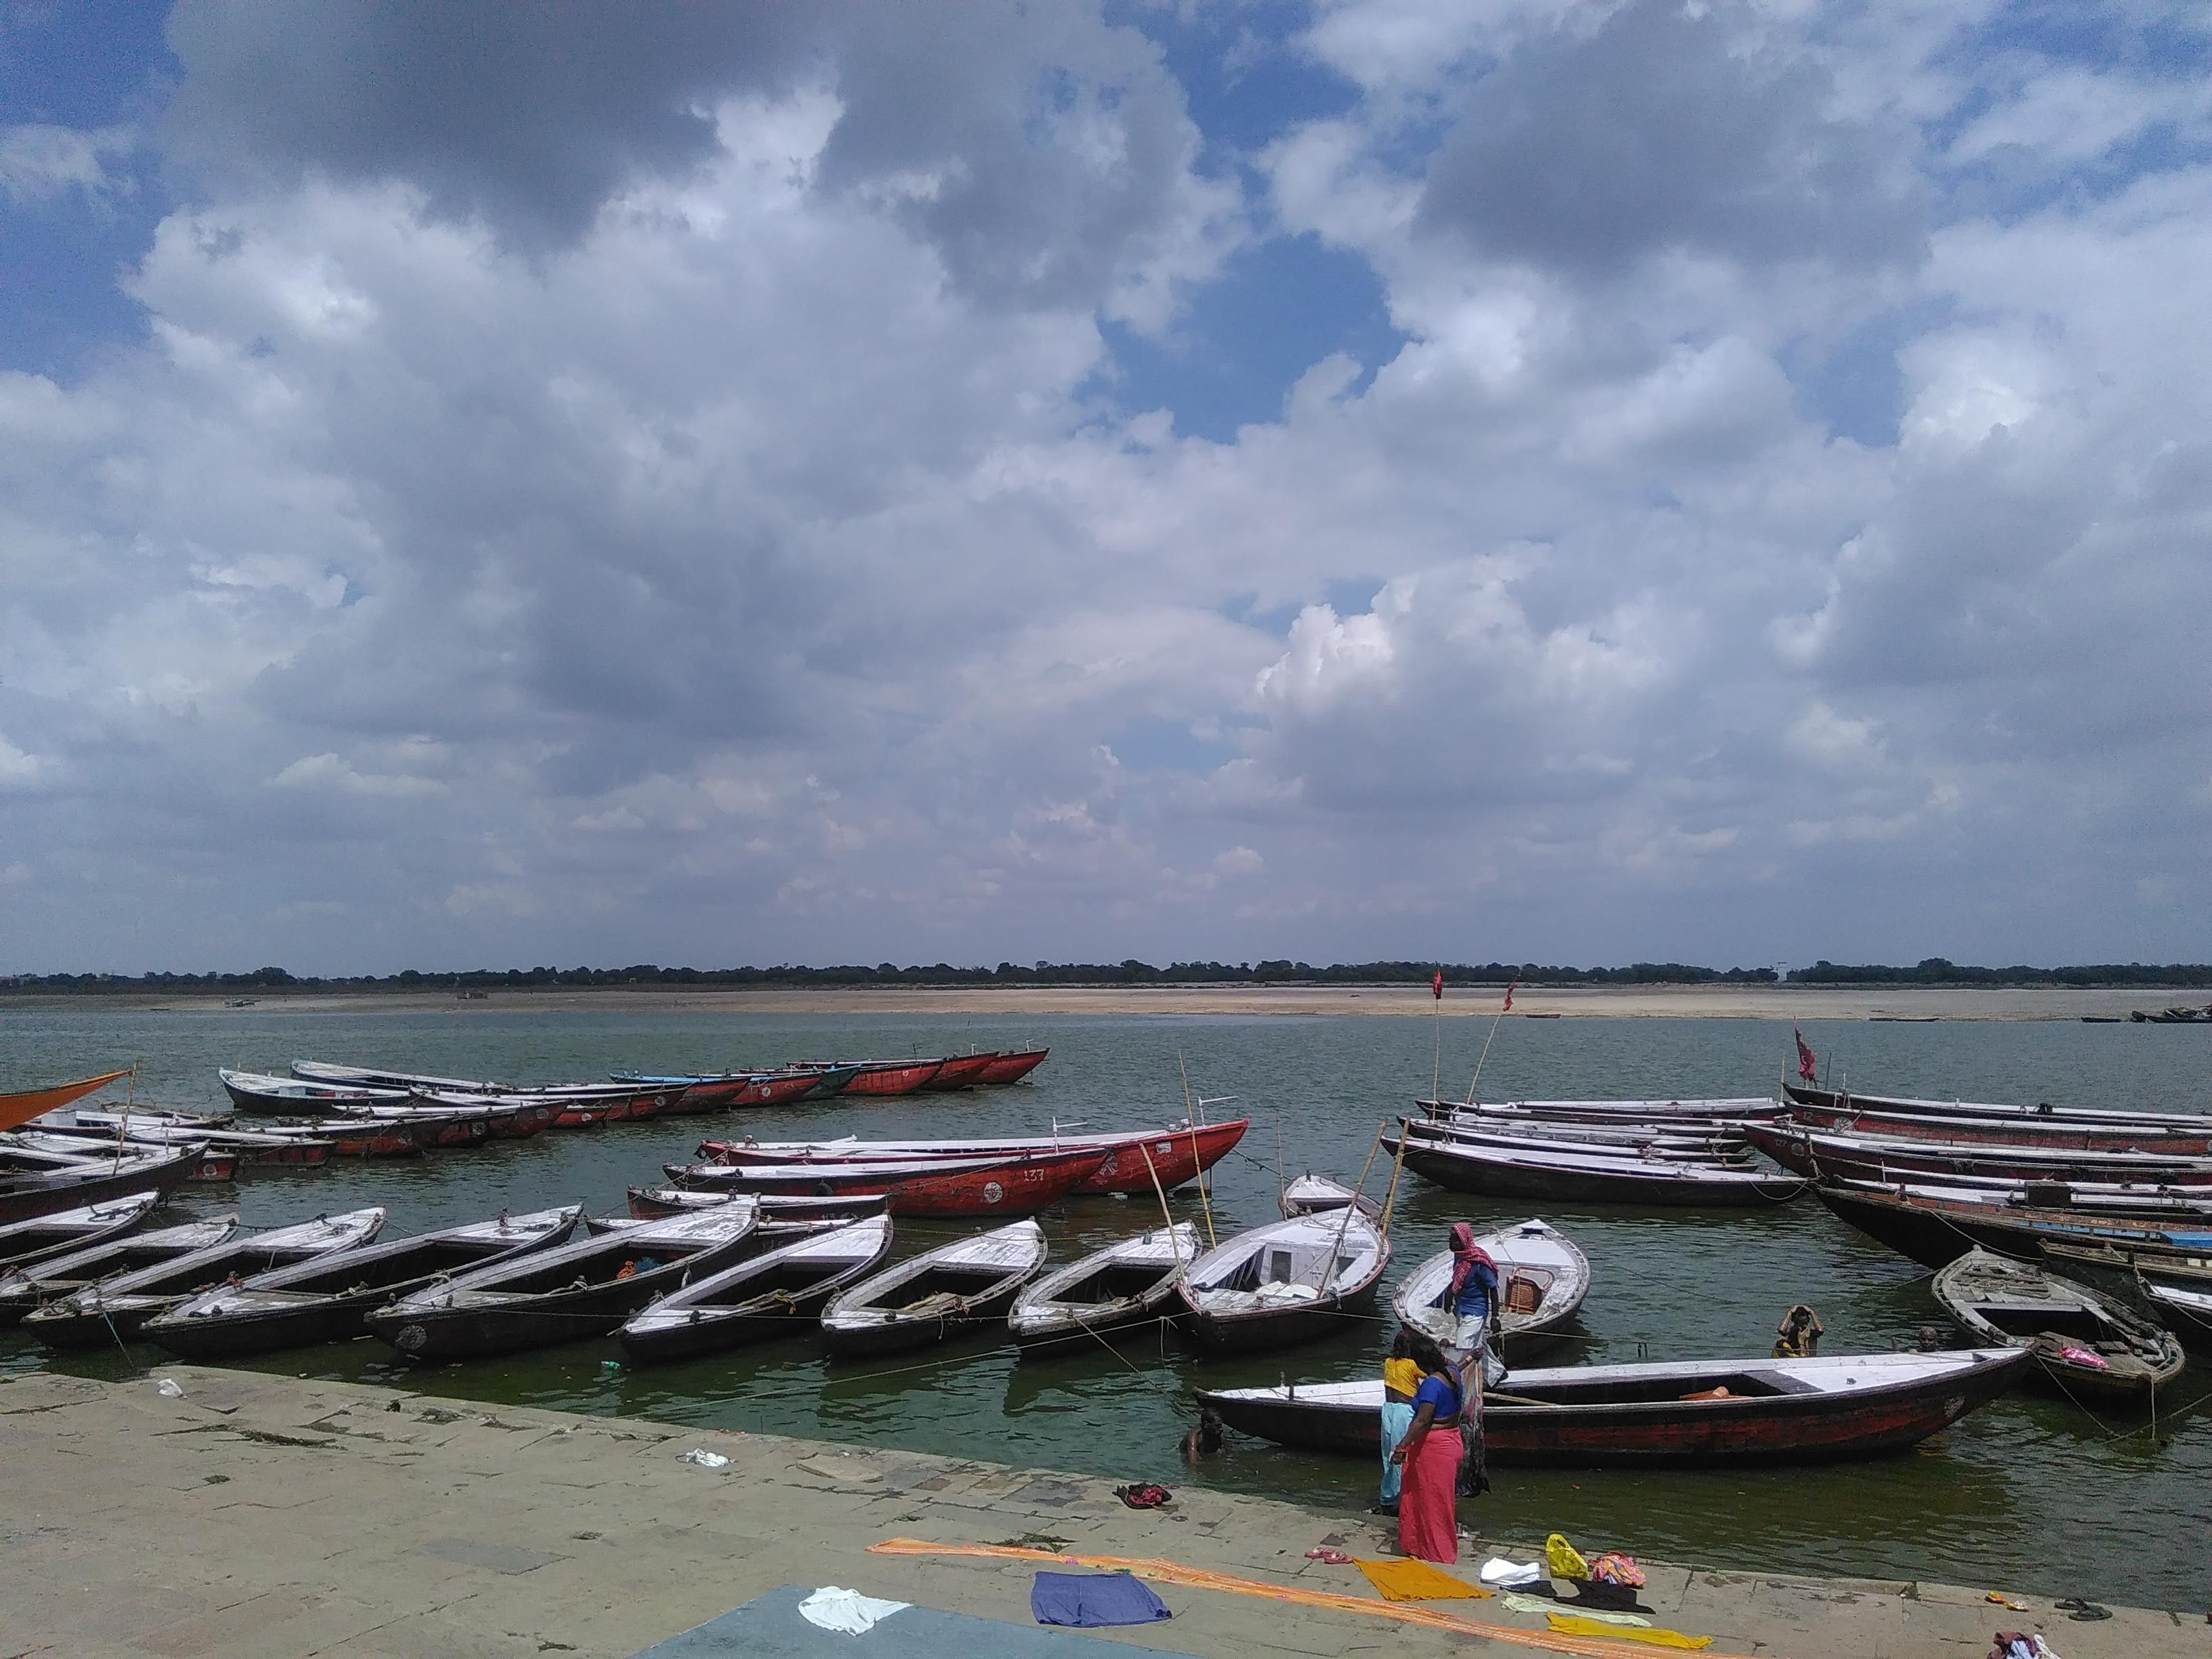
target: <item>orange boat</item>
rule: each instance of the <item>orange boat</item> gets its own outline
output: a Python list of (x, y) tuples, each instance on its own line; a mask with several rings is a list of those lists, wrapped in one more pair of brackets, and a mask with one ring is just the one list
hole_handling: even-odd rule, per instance
[(940, 1072), (944, 1063), (939, 1058), (910, 1062), (864, 1062), (842, 1092), (848, 1095), (893, 1097), (914, 1093), (922, 1089)]
[(127, 1068), (40, 1089), (0, 1094), (0, 1132), (15, 1128), (49, 1111), (63, 1107), (112, 1082), (131, 1075), (131, 1068)]

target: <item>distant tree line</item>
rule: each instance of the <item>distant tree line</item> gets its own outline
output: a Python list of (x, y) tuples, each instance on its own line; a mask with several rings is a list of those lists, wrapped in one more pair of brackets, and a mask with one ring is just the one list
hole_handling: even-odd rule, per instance
[[(0, 988), (51, 994), (264, 994), (449, 990), (453, 992), (600, 988), (892, 987), (1291, 985), (1370, 986), (1427, 984), (1439, 963), (1405, 961), (1314, 965), (1282, 958), (1254, 963), (1178, 962), (1162, 967), (1130, 958), (1116, 964), (1001, 962), (994, 968), (950, 964), (665, 968), (648, 963), (608, 969), (550, 967), (434, 972), (410, 969), (392, 975), (301, 976), (272, 965), (246, 973), (19, 975), (0, 978)], [(1501, 988), (1516, 980), (1530, 988), (1664, 985), (1748, 985), (1949, 987), (2197, 987), (2212, 985), (2212, 965), (2129, 963), (2049, 968), (1962, 966), (1933, 957), (1912, 967), (1835, 964), (1826, 960), (1778, 975), (1772, 968), (1719, 969), (1680, 963), (1638, 963), (1619, 968), (1579, 968), (1530, 963), (1442, 964), (1448, 987)]]

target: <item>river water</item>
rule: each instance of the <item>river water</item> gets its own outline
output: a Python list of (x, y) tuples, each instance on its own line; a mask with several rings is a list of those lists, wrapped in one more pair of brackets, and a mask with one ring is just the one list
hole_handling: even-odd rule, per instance
[[(482, 1009), (397, 1014), (0, 1009), (0, 1090), (143, 1061), (138, 1099), (185, 1110), (222, 1106), (217, 1065), (282, 1073), (296, 1055), (522, 1082), (590, 1079), (612, 1069), (720, 1070), (826, 1054), (900, 1055), (1048, 1042), (1054, 1054), (1024, 1086), (870, 1103), (839, 1101), (747, 1114), (744, 1127), (764, 1137), (1009, 1133), (1163, 1123), (1182, 1113), (1182, 1062), (1212, 1117), (1249, 1114), (1253, 1129), (1212, 1179), (1212, 1224), (1223, 1232), (1274, 1218), (1279, 1170), (1357, 1176), (1382, 1121), (1442, 1076), (1452, 1093), (1467, 1083), (1490, 1023), (1396, 1018), (960, 1018), (499, 1012)], [(1989, 1406), (1911, 1454), (1842, 1467), (1731, 1473), (1495, 1470), (1496, 1491), (1469, 1510), (1485, 1534), (1522, 1540), (1563, 1530), (1582, 1546), (1711, 1566), (1905, 1578), (2200, 1611), (2212, 1488), (2212, 1373), (2191, 1370), (2155, 1423), (2095, 1420), (2066, 1402), (2021, 1391)], [(374, 1339), (270, 1357), (270, 1371), (380, 1382), (488, 1401), (872, 1443), (1131, 1479), (1212, 1485), (1349, 1512), (1373, 1501), (1368, 1465), (1243, 1441), (1193, 1472), (1176, 1458), (1194, 1389), (1369, 1375), (1389, 1334), (1379, 1318), (1324, 1343), (1228, 1361), (1167, 1348), (1017, 1364), (1012, 1347), (974, 1343), (833, 1370), (806, 1336), (668, 1368), (626, 1369), (611, 1340), (425, 1372), (400, 1364)], [(1544, 1361), (1764, 1356), (1782, 1310), (1800, 1299), (1817, 1307), (1831, 1353), (1909, 1346), (1918, 1326), (1941, 1322), (1923, 1271), (1804, 1201), (1758, 1211), (1549, 1210), (1591, 1259), (1595, 1277), (1577, 1338)], [(2204, 1109), (2208, 1033), (2195, 1029), (2047, 1023), (1852, 1024), (1808, 1024), (1806, 1039), (1866, 1090), (1973, 1098)], [(189, 1188), (188, 1210), (238, 1209), (256, 1226), (374, 1203), (390, 1206), (387, 1236), (571, 1200), (619, 1212), (624, 1192), (737, 1120), (708, 1117), (615, 1127), (417, 1159), (248, 1176), (235, 1186)], [(1508, 1019), (1498, 1028), (1481, 1080), (1485, 1097), (1771, 1094), (1790, 1047), (1788, 1025), (1735, 1019)], [(1401, 1196), (1392, 1278), (1438, 1248), (1453, 1218), (1497, 1225), (1526, 1212), (1444, 1193), (1409, 1176)], [(1086, 1198), (1043, 1218), (1057, 1261), (1158, 1221), (1157, 1202)], [(150, 1347), (133, 1354), (56, 1360), (57, 1367), (118, 1376), (161, 1357)], [(952, 1236), (951, 1223), (900, 1223), (901, 1255)], [(21, 1334), (0, 1331), (0, 1372), (40, 1363)], [(1206, 1219), (1188, 1192), (1171, 1200), (1178, 1218)]]

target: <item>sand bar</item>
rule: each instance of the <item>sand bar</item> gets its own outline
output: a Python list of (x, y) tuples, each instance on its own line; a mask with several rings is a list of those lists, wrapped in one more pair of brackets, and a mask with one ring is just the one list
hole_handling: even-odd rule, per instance
[[(219, 996), (9, 996), (0, 1006), (84, 1010), (168, 1011), (213, 1015), (268, 1012), (411, 1013), (448, 1011), (458, 1015), (556, 1012), (790, 1015), (1016, 1016), (1291, 1016), (1357, 1015), (1490, 1018), (1498, 1014), (1502, 988), (1450, 986), (1439, 1004), (1425, 987), (1223, 986), (1160, 988), (767, 988), (690, 990), (659, 987), (496, 991), (480, 1000), (459, 1000), (449, 992), (270, 994), (238, 1009)], [(1893, 1019), (2071, 1021), (2087, 1016), (2124, 1018), (2130, 1010), (2212, 1001), (2203, 988), (1880, 988), (1708, 986), (1569, 988), (1523, 988), (1515, 993), (1512, 1018), (1744, 1018), (1788, 1021)]]
[[(894, 1536), (968, 1545), (1042, 1536), (1073, 1553), (1167, 1559), (1279, 1585), (1372, 1597), (1356, 1570), (1305, 1559), (1323, 1544), (1372, 1559), (1388, 1539), (1370, 1519), (1192, 1487), (1167, 1511), (1130, 1511), (1097, 1480), (926, 1455), (437, 1399), (427, 1395), (179, 1365), (125, 1382), (34, 1371), (0, 1383), (0, 1453), (10, 1478), (0, 1601), (8, 1655), (247, 1659), (632, 1654), (782, 1585), (842, 1585), (866, 1594), (1027, 1627), (1032, 1562), (868, 1554), (867, 1546)], [(2154, 1659), (2212, 1653), (2203, 1615), (2114, 1607), (2110, 1620), (2076, 1623), (2041, 1597), (1993, 1606), (1983, 1589), (1731, 1572), (1645, 1562), (1655, 1624), (1712, 1638), (1711, 1655), (1854, 1659), (1889, 1654), (1984, 1654), (1996, 1629), (2042, 1630), (2066, 1659)], [(1354, 1613), (1164, 1585), (1171, 1620), (1104, 1635), (1135, 1646), (1221, 1656), (1389, 1651), (1405, 1659), (1529, 1652), (1546, 1620), (1490, 1601), (1420, 1604), (1512, 1631), (1520, 1642), (1446, 1633)], [(1164, 1448), (1131, 1448), (1131, 1478), (1176, 1478)], [(717, 1469), (685, 1462), (694, 1448), (731, 1460)], [(1635, 1550), (1632, 1536), (1583, 1541)]]

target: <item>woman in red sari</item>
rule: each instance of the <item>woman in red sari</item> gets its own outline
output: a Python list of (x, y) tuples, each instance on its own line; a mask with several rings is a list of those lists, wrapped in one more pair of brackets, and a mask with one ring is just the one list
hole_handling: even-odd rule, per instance
[(1431, 1338), (1412, 1331), (1411, 1356), (1426, 1374), (1414, 1395), (1414, 1419), (1392, 1458), (1403, 1470), (1399, 1512), (1399, 1547), (1401, 1553), (1441, 1565), (1457, 1562), (1456, 1486), (1462, 1448), (1458, 1422), (1466, 1406), (1459, 1377)]

